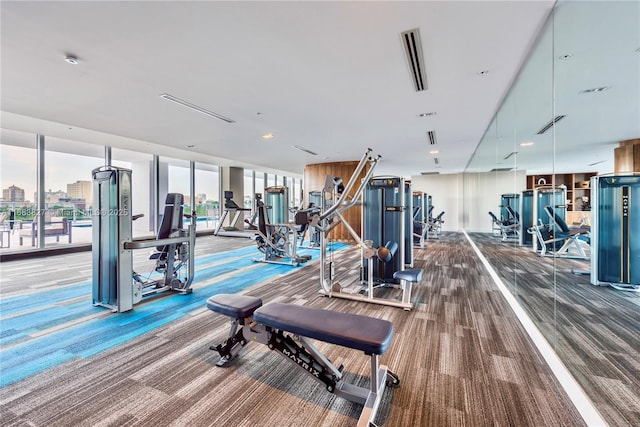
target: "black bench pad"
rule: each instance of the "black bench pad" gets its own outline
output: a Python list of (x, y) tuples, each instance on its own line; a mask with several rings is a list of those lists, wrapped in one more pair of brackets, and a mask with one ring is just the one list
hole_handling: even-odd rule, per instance
[(392, 276), (396, 279), (403, 280), (415, 283), (422, 281), (423, 270), (419, 268), (415, 268), (413, 269), (409, 269), (400, 271), (396, 271)]
[(393, 333), (393, 324), (385, 320), (358, 315), (290, 304), (276, 303), (270, 303), (256, 310), (254, 314), (254, 320), (265, 325), (302, 336), (363, 351), (370, 354), (383, 354), (389, 347)]
[(239, 319), (248, 317), (252, 315), (256, 309), (262, 306), (262, 300), (259, 298), (250, 296), (233, 294), (219, 294), (209, 298), (207, 301), (207, 308), (213, 311), (235, 319)]

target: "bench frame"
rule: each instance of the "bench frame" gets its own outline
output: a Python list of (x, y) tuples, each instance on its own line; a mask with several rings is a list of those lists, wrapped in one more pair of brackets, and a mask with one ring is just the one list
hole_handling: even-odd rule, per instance
[(329, 392), (333, 393), (342, 398), (364, 406), (358, 421), (357, 427), (364, 427), (373, 426), (375, 417), (386, 386), (398, 387), (400, 382), (399, 378), (384, 365), (379, 365), (379, 355), (366, 353), (370, 358), (370, 388), (361, 387), (343, 381), (343, 374), (344, 366), (337, 367), (313, 345), (309, 338), (258, 323), (253, 320), (253, 315), (243, 318), (232, 319), (228, 337), (225, 342), (209, 348), (218, 352), (222, 358), (215, 364), (221, 367), (228, 364), (248, 342), (256, 342), (267, 345), (271, 350), (275, 350), (285, 358), (316, 380), (324, 384)]

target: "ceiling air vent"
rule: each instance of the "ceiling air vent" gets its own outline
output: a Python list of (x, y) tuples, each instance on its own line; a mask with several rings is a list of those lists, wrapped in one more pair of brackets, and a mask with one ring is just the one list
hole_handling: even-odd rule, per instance
[(558, 116), (557, 116), (552, 120), (540, 129), (537, 133), (539, 135), (544, 133), (550, 129), (554, 124), (566, 117), (566, 115), (560, 115)]
[(436, 175), (440, 174), (440, 172), (421, 172), (421, 175)]
[(204, 108), (169, 94), (165, 93), (159, 96), (164, 99), (175, 103), (193, 110), (210, 116), (229, 123), (235, 123), (234, 120), (217, 113)]
[(434, 163), (437, 165), (439, 165), (439, 158), (435, 157), (434, 159)]
[(307, 153), (315, 156), (319, 154), (310, 150), (300, 146), (297, 145), (291, 146), (296, 149)]
[(515, 169), (511, 167), (507, 167), (505, 168), (495, 168), (489, 171), (490, 172), (503, 172), (512, 171)]
[(436, 131), (429, 131), (427, 132), (428, 140), (430, 145), (436, 145), (437, 143), (435, 132)]
[(408, 63), (414, 85), (415, 91), (422, 91), (427, 89), (427, 82), (421, 43), (419, 29), (415, 29), (401, 33), (405, 53)]
[(512, 156), (518, 153), (515, 151), (513, 152), (512, 152), (506, 155), (503, 159), (506, 160), (510, 158)]

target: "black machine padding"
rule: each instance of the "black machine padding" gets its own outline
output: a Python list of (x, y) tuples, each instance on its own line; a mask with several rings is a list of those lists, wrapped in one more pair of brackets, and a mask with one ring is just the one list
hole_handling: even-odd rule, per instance
[(393, 324), (385, 320), (352, 314), (290, 304), (276, 303), (270, 303), (256, 310), (254, 314), (254, 320), (267, 326), (302, 336), (362, 351), (369, 354), (383, 354), (389, 347), (393, 333)]
[(209, 298), (207, 301), (207, 308), (213, 311), (235, 319), (239, 319), (246, 318), (252, 315), (256, 309), (262, 306), (262, 300), (259, 298), (250, 296), (233, 294), (219, 294)]

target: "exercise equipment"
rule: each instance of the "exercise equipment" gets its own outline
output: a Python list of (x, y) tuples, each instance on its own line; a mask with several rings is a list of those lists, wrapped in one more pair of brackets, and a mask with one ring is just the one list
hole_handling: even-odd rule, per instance
[(257, 206), (258, 214), (258, 228), (255, 239), (259, 251), (263, 253), (263, 258), (254, 258), (253, 261), (260, 262), (297, 266), (311, 259), (310, 255), (297, 255), (297, 249), (298, 229), (305, 224), (288, 222), (288, 187), (275, 186), (265, 188), (265, 200), (267, 204), (259, 202)]
[[(220, 294), (207, 299), (207, 309), (233, 319), (227, 340), (209, 348), (221, 354), (217, 366), (226, 366), (249, 341), (267, 345), (269, 349), (277, 352), (314, 379), (324, 385), (327, 391), (347, 400), (364, 406), (357, 425), (361, 427), (372, 426), (386, 386), (399, 386), (400, 379), (385, 366), (379, 364), (379, 356), (385, 353), (389, 346), (393, 335), (393, 325), (386, 320), (292, 304), (272, 303), (263, 306), (260, 298), (242, 295)], [(370, 384), (367, 388), (348, 383), (344, 380), (344, 366), (337, 367), (313, 345), (311, 339), (362, 351), (370, 358)]]
[(592, 204), (591, 233), (591, 273), (590, 280), (593, 285), (607, 285), (619, 290), (640, 292), (640, 174), (623, 176), (595, 176), (590, 179)]
[(558, 211), (549, 206), (545, 206), (544, 210), (550, 221), (548, 225), (542, 223), (530, 228), (530, 233), (535, 233), (540, 251), (539, 256), (551, 256), (560, 258), (589, 259), (585, 252), (583, 245), (588, 245), (590, 242), (589, 232), (590, 233), (589, 227), (583, 227), (570, 229), (564, 219)]
[[(320, 230), (308, 223), (304, 223), (304, 221), (294, 221), (297, 222), (303, 222), (298, 231), (299, 246), (309, 249), (320, 249)], [(313, 215), (321, 213), (322, 195), (320, 191), (311, 191), (308, 196), (309, 198), (309, 202), (306, 211), (308, 215)], [(304, 242), (305, 242), (307, 233), (309, 236), (309, 243), (305, 246)]]
[[(412, 280), (403, 280), (392, 276), (398, 270), (404, 270), (404, 256), (399, 256), (399, 245), (405, 242), (405, 233), (398, 233), (399, 241), (388, 241), (384, 244), (363, 239), (344, 218), (343, 213), (354, 206), (363, 204), (362, 197), (365, 188), (371, 180), (376, 165), (381, 156), (372, 157), (372, 149), (367, 149), (351, 176), (345, 187), (342, 183), (342, 179), (329, 175), (325, 178), (325, 183), (322, 191), (321, 212), (313, 214), (300, 210), (296, 215), (296, 223), (308, 223), (320, 230), (320, 274), (321, 294), (328, 296), (398, 307), (409, 310), (413, 307), (410, 301), (411, 284), (421, 281), (422, 270), (418, 269), (405, 270)], [(337, 224), (342, 224), (361, 249), (361, 273), (359, 282), (342, 285), (336, 279), (334, 258), (328, 256), (328, 242), (330, 233)], [(373, 291), (378, 288), (374, 282), (374, 274), (364, 274), (365, 266), (368, 272), (374, 271), (374, 263), (388, 263), (393, 259), (397, 269), (384, 269), (391, 286), (402, 289), (401, 299), (397, 300), (394, 296), (384, 297), (376, 296)], [(405, 216), (400, 212), (395, 212), (395, 220), (404, 221)], [(403, 185), (397, 189), (404, 196)], [(330, 199), (334, 200), (330, 207), (327, 203)], [(362, 180), (360, 174), (367, 169)], [(411, 229), (408, 229), (409, 239), (411, 239)], [(359, 180), (359, 186), (352, 192)]]
[(427, 194), (419, 191), (414, 191), (412, 196), (413, 200), (413, 215), (412, 219), (413, 229), (413, 246), (419, 248), (424, 248), (426, 239), (427, 239), (428, 226), (427, 222), (428, 218)]
[[(397, 251), (398, 255), (386, 262), (378, 258), (378, 262), (373, 262), (373, 270), (368, 269), (368, 263), (363, 263), (363, 282), (367, 281), (370, 273), (375, 283), (394, 283), (398, 282), (393, 278), (393, 273), (404, 269), (407, 259), (405, 252), (409, 250), (407, 247), (406, 230), (407, 191), (404, 179), (400, 177), (386, 176), (379, 176), (370, 178), (363, 192), (363, 209), (362, 238), (365, 242), (370, 241), (372, 247), (379, 248), (387, 242), (394, 242), (398, 247)], [(410, 228), (410, 235), (409, 246), (412, 250), (413, 233)]]
[[(156, 239), (132, 239), (132, 221), (142, 215), (133, 216), (131, 210), (131, 170), (109, 166), (105, 166), (92, 170), (94, 202), (92, 254), (93, 270), (92, 297), (94, 305), (106, 307), (117, 313), (130, 310), (145, 297), (167, 291), (173, 291), (184, 294), (191, 293), (191, 285), (194, 275), (194, 252), (196, 219), (194, 211), (190, 216), (191, 220), (187, 230), (183, 228), (183, 195), (175, 193), (168, 193), (161, 224)], [(155, 248), (149, 259), (155, 262), (153, 270), (148, 276), (144, 277), (133, 270), (132, 250), (143, 248)]]
[(552, 223), (544, 208), (545, 206), (549, 206), (563, 219), (565, 218), (566, 204), (566, 186), (541, 186), (533, 189), (522, 191), (520, 214), (520, 228), (519, 232), (520, 240), (520, 245), (531, 245), (533, 250), (537, 251), (541, 250), (541, 246), (538, 242), (538, 237), (533, 227), (540, 227), (551, 228), (554, 233), (560, 230)]
[[(443, 217), (446, 211), (442, 211), (436, 216), (431, 218), (428, 223), (428, 230), (427, 234), (428, 238), (439, 239), (442, 231), (442, 225), (444, 221)], [(433, 204), (430, 209), (433, 210)]]
[(492, 222), (492, 232), (495, 236), (495, 231), (498, 231), (503, 241), (514, 240), (519, 240), (519, 232), (520, 226), (519, 222), (513, 223), (507, 220), (502, 220), (497, 218), (497, 217), (493, 212), (489, 211), (488, 214), (490, 215)]
[(500, 213), (500, 220), (511, 224), (519, 222), (520, 196), (520, 194), (514, 193), (507, 193), (501, 195)]
[[(254, 234), (256, 227), (249, 222), (247, 229), (242, 224), (242, 228), (238, 228), (238, 223), (244, 224), (248, 222), (244, 218), (245, 213), (251, 211), (251, 209), (240, 207), (233, 199), (233, 191), (224, 191), (224, 209), (217, 226), (214, 231), (214, 235), (218, 236), (237, 237), (242, 237), (251, 238)], [(228, 226), (224, 226), (224, 223), (227, 217), (230, 213), (233, 215)], [(242, 217), (242, 222), (239, 221)]]

